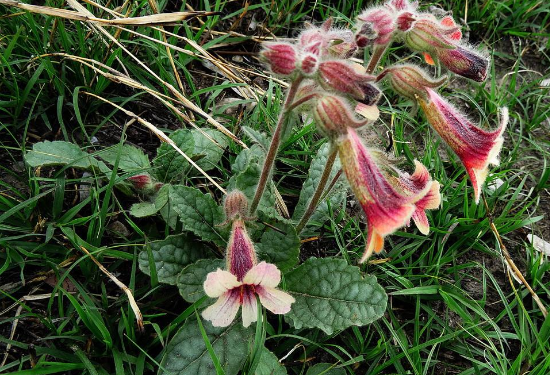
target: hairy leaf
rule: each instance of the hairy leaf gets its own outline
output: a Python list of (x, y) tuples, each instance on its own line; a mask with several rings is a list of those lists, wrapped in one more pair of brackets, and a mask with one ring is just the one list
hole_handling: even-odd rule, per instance
[(282, 272), (286, 272), (297, 264), (299, 259), (300, 240), (293, 226), (285, 223), (277, 222), (271, 224), (279, 230), (276, 230), (271, 227), (267, 226), (265, 231), (262, 235), (260, 242), (256, 246), (260, 259), (276, 264)]
[[(167, 346), (165, 355), (160, 366), (167, 371), (160, 370), (158, 375), (209, 375), (216, 374), (216, 370), (200, 331), (198, 322), (191, 317), (177, 333)], [(207, 336), (218, 359), (226, 375), (236, 375), (246, 361), (249, 346), (253, 337), (254, 332), (251, 327), (245, 328), (237, 318), (230, 326), (222, 328), (214, 327), (207, 320), (203, 323)]]
[(271, 352), (267, 348), (263, 348), (261, 354), (260, 360), (255, 372), (255, 375), (286, 375), (287, 373), (286, 368), (280, 364), (277, 357)]
[(331, 258), (310, 258), (306, 262), (287, 274), (285, 278), (288, 291), (295, 297), (296, 301), (292, 306), (291, 310), (285, 317), (290, 319), (298, 330), (303, 327), (319, 328), (329, 334), (337, 330), (342, 330), (354, 325), (361, 326), (371, 323), (382, 316), (385, 311), (387, 302), (387, 296), (383, 289), (376, 281), (374, 276), (367, 276), (363, 278), (358, 267), (348, 265), (344, 260)]
[[(119, 161), (118, 168), (125, 172), (129, 172), (144, 171), (150, 169), (151, 167), (148, 156), (141, 150), (131, 145), (123, 145), (121, 151), (117, 146), (104, 150), (98, 155), (109, 164), (114, 165), (116, 161), (117, 157), (119, 157)], [(120, 157), (118, 155), (120, 151)]]
[[(173, 182), (180, 182), (183, 177), (189, 170), (188, 168), (189, 164), (186, 159), (167, 143), (162, 143), (157, 152), (157, 156), (153, 161), (153, 165), (155, 169), (155, 175), (160, 181), (168, 183)], [(194, 151), (195, 143), (193, 135), (191, 131), (186, 129), (180, 129), (171, 134), (170, 137), (175, 143), (188, 157), (192, 157)]]
[(197, 301), (205, 295), (203, 285), (206, 278), (207, 274), (214, 271), (218, 268), (224, 268), (224, 261), (221, 259), (202, 259), (185, 267), (179, 275), (177, 279), (177, 286), (182, 297), (188, 302), (193, 303)]
[[(187, 234), (167, 236), (164, 240), (150, 242), (149, 245), (159, 282), (175, 285), (178, 276), (185, 267), (193, 263), (199, 259), (206, 257), (210, 254), (210, 250), (205, 246)], [(140, 269), (145, 273), (150, 275), (149, 250), (146, 248), (140, 252), (138, 260)]]
[(84, 151), (76, 144), (63, 141), (45, 141), (33, 144), (33, 150), (28, 152), (25, 156), (25, 161), (33, 168), (44, 166), (65, 165), (78, 168), (88, 169), (94, 167), (98, 167), (98, 161), (91, 155)]
[(180, 220), (183, 224), (184, 230), (191, 231), (201, 238), (208, 241), (212, 241), (219, 245), (224, 246), (226, 243), (228, 235), (227, 230), (216, 226), (224, 221), (224, 215), (222, 210), (211, 196), (194, 188), (178, 185), (169, 187), (169, 203), (173, 209), (179, 216)]

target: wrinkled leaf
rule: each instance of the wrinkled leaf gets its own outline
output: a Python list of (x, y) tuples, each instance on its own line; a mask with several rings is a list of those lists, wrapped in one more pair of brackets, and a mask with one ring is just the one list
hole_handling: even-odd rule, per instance
[[(177, 333), (167, 346), (166, 353), (160, 366), (167, 371), (160, 370), (158, 375), (211, 375), (217, 373), (200, 331), (197, 321), (192, 316)], [(255, 331), (250, 327), (244, 328), (237, 318), (230, 326), (222, 328), (214, 327), (207, 321), (203, 322), (204, 328), (214, 351), (226, 375), (237, 375), (247, 358), (248, 350)]]
[(222, 210), (211, 196), (194, 188), (178, 185), (169, 187), (169, 203), (173, 209), (178, 215), (180, 220), (183, 224), (183, 229), (192, 232), (204, 240), (208, 241), (212, 241), (221, 246), (225, 246), (228, 235), (227, 230), (216, 226), (224, 221), (224, 215)]
[(130, 209), (130, 213), (132, 216), (140, 218), (143, 217), (151, 216), (155, 214), (159, 211), (159, 210), (158, 206), (157, 208), (154, 202), (139, 202), (141, 203), (136, 203), (132, 205)]
[(387, 301), (387, 296), (383, 289), (377, 282), (375, 277), (367, 275), (363, 278), (358, 267), (348, 265), (344, 260), (331, 258), (310, 258), (304, 263), (287, 274), (285, 278), (288, 292), (294, 296), (296, 301), (292, 306), (291, 311), (284, 317), (289, 319), (297, 329), (304, 327), (321, 329), (328, 334), (354, 325), (361, 326), (371, 323), (381, 317), (385, 312)]
[(264, 347), (262, 350), (260, 360), (255, 372), (255, 375), (286, 375), (287, 372), (285, 367), (279, 363), (278, 359), (274, 354)]
[[(154, 261), (159, 282), (175, 285), (177, 277), (184, 268), (200, 259), (210, 255), (210, 251), (206, 246), (190, 236), (186, 234), (167, 236), (164, 240), (150, 242), (149, 244), (152, 255)], [(150, 276), (149, 252), (147, 248), (140, 252), (138, 261), (140, 269)]]
[[(171, 146), (166, 143), (162, 143), (157, 151), (157, 156), (153, 161), (153, 166), (155, 169), (155, 174), (159, 181), (168, 183), (173, 182), (180, 182), (183, 177), (189, 170), (189, 162)], [(186, 129), (180, 129), (171, 134), (170, 137), (175, 143), (188, 157), (192, 157), (194, 151), (195, 143), (192, 132)]]
[(197, 301), (205, 295), (203, 285), (206, 278), (207, 274), (214, 271), (218, 268), (224, 268), (225, 262), (221, 259), (201, 259), (196, 262), (185, 267), (179, 275), (177, 279), (177, 286), (182, 297), (188, 302), (193, 303)]
[(128, 172), (144, 171), (151, 168), (148, 156), (141, 150), (131, 145), (123, 145), (121, 150), (117, 147), (113, 147), (102, 151), (99, 156), (109, 164), (114, 165), (120, 151), (118, 167), (121, 171)]
[(295, 228), (291, 225), (284, 223), (276, 222), (271, 224), (279, 230), (276, 230), (266, 225), (266, 230), (262, 235), (260, 242), (256, 246), (259, 258), (268, 262), (276, 264), (281, 271), (285, 272), (295, 266), (299, 260), (300, 240), (296, 232)]
[[(200, 129), (218, 143), (218, 145), (215, 144), (197, 129), (191, 130), (194, 140), (194, 144), (193, 159), (196, 160), (196, 164), (205, 171), (208, 171), (214, 168), (218, 165), (225, 150), (228, 146), (228, 141), (226, 136), (217, 130), (209, 129)], [(196, 174), (200, 173), (196, 169), (192, 168), (192, 174)]]
[(269, 147), (270, 140), (268, 138), (265, 133), (259, 131), (247, 126), (242, 126), (242, 129), (247, 136), (255, 143), (262, 147), (264, 151), (268, 149)]

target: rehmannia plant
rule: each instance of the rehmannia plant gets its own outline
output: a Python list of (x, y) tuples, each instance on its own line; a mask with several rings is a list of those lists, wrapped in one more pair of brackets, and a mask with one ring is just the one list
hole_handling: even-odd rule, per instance
[[(364, 326), (381, 317), (386, 310), (387, 296), (373, 275), (364, 275), (358, 267), (336, 257), (310, 258), (299, 264), (300, 236), (332, 195), (341, 170), (366, 218), (366, 244), (360, 263), (384, 249), (385, 238), (401, 228), (414, 224), (422, 234), (429, 235), (430, 227), (426, 210), (437, 210), (441, 202), (440, 183), (431, 176), (428, 168), (416, 159), (407, 171), (400, 169), (384, 151), (365, 141), (364, 130), (375, 126), (379, 115), (378, 103), (384, 90), (392, 90), (419, 109), (429, 124), (461, 161), (472, 185), (475, 204), (479, 202), (490, 165), (497, 165), (508, 117), (506, 108), (502, 108), (500, 124), (491, 130), (475, 126), (464, 113), (437, 92), (447, 77), (434, 77), (422, 66), (406, 63), (380, 67), (380, 62), (393, 42), (400, 42), (413, 52), (420, 53), (427, 65), (440, 64), (450, 72), (477, 82), (485, 81), (490, 59), (462, 40), (461, 29), (449, 15), (441, 18), (418, 10), (418, 4), (403, 0), (388, 0), (384, 4), (364, 10), (357, 18), (353, 30), (333, 27), (332, 18), (318, 26), (308, 25), (293, 42), (264, 43), (260, 56), (273, 74), (289, 82), (289, 86), (271, 141), (264, 135), (249, 129), (250, 138), (259, 143), (239, 152), (231, 167), (222, 208), (213, 196), (186, 185), (196, 171), (188, 160), (193, 160), (203, 173), (217, 166), (228, 143), (224, 135), (212, 129), (180, 129), (170, 136), (171, 144), (179, 146), (179, 153), (166, 143), (160, 146), (152, 163), (140, 149), (122, 144), (117, 152), (108, 149), (91, 156), (75, 145), (60, 141), (36, 143), (25, 158), (30, 166), (69, 165), (111, 175), (109, 164), (130, 176), (121, 188), (128, 189), (130, 185), (148, 200), (131, 206), (130, 214), (136, 217), (159, 215), (166, 221), (167, 232), (179, 233), (148, 244), (139, 256), (139, 268), (156, 281), (177, 286), (182, 297), (200, 311), (189, 317), (167, 346), (160, 373), (197, 374), (213, 373), (212, 360), (197, 343), (209, 340), (214, 353), (224, 360), (225, 374), (237, 374), (247, 360), (254, 336), (253, 321), (260, 327), (266, 323), (264, 309), (280, 316), (295, 329), (316, 328), (328, 334), (354, 326)], [(282, 217), (275, 208), (277, 198), (271, 180), (279, 146), (288, 129), (293, 114), (306, 114), (313, 119), (320, 134), (328, 140), (314, 159), (292, 219)], [(362, 49), (370, 50), (370, 59), (365, 67), (351, 58)], [(255, 358), (264, 352), (254, 352)]]

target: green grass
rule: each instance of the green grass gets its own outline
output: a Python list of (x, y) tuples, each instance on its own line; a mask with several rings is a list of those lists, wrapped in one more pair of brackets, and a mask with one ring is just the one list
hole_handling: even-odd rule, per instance
[[(181, 299), (176, 288), (164, 285), (138, 271), (136, 254), (150, 241), (173, 232), (159, 220), (133, 218), (127, 209), (140, 199), (112, 187), (127, 178), (115, 167), (113, 174), (85, 176), (74, 168), (44, 168), (37, 172), (22, 163), (24, 154), (36, 141), (57, 139), (75, 142), (91, 154), (127, 142), (152, 152), (159, 142), (135, 122), (124, 129), (129, 117), (85, 93), (98, 95), (139, 114), (167, 132), (188, 126), (181, 113), (199, 126), (210, 126), (202, 116), (181, 105), (166, 84), (179, 88), (179, 83), (159, 31), (145, 26), (132, 29), (156, 41), (119, 31), (118, 40), (136, 59), (82, 23), (57, 19), (1, 6), (0, 31), (0, 257), (0, 362), (7, 344), (11, 347), (0, 373), (27, 374), (153, 374), (158, 370), (166, 345), (186, 319), (195, 319), (197, 303), (189, 305)], [(429, 214), (433, 232), (427, 238), (410, 229), (389, 237), (386, 246), (388, 261), (361, 267), (376, 276), (391, 297), (386, 315), (374, 324), (327, 335), (318, 330), (293, 330), (283, 319), (271, 318), (257, 330), (244, 373), (253, 374), (261, 341), (284, 363), (289, 374), (304, 374), (314, 362), (331, 362), (349, 374), (500, 374), (550, 374), (550, 318), (545, 319), (525, 287), (508, 278), (497, 241), (488, 226), (491, 217), (528, 282), (548, 307), (550, 263), (526, 241), (528, 232), (548, 236), (550, 137), (548, 89), (540, 83), (550, 77), (548, 50), (550, 5), (541, 0), (461, 1), (440, 3), (468, 22), (472, 39), (494, 48), (494, 75), (484, 84), (442, 91), (451, 100), (481, 111), (473, 120), (483, 124), (496, 124), (496, 108), (507, 105), (512, 113), (500, 164), (489, 177), (488, 185), (500, 178), (501, 186), (484, 190), (490, 212), (473, 202), (470, 184), (458, 159), (448, 153), (420, 115), (411, 118), (409, 106), (390, 95), (381, 102), (382, 118), (376, 125), (380, 145), (387, 146), (386, 130), (392, 132), (397, 142), (391, 152), (409, 163), (417, 157), (441, 183), (444, 200), (441, 208)], [(259, 46), (242, 36), (210, 33), (224, 32), (242, 15), (234, 30), (244, 34), (253, 12), (260, 27), (253, 31), (259, 36), (295, 37), (306, 16), (317, 22), (332, 14), (344, 26), (368, 1), (253, 1), (245, 13), (240, 2), (211, 1), (192, 8), (219, 11), (220, 15), (171, 27), (169, 31), (199, 43), (210, 52), (255, 52)], [(274, 128), (285, 89), (272, 80), (261, 78), (262, 90), (241, 99), (241, 107), (229, 113), (216, 105), (224, 98), (237, 96), (233, 89), (244, 85), (203, 66), (200, 54), (189, 44), (169, 34), (166, 41), (182, 50), (170, 52), (188, 99), (251, 145), (240, 129), (241, 125), (268, 133)], [(281, 147), (274, 181), (292, 211), (311, 160), (324, 141), (311, 124), (295, 127)], [(355, 265), (363, 250), (365, 235), (360, 216), (333, 206), (333, 218), (324, 224), (320, 239), (306, 246), (323, 246), (324, 255), (336, 255)], [(143, 91), (112, 81), (83, 63), (55, 54), (64, 53), (97, 61), (172, 99), (180, 115)], [(84, 246), (132, 290), (145, 319), (145, 333), (139, 333), (127, 298), (79, 248)], [(232, 141), (219, 168), (210, 173), (222, 186), (232, 176), (228, 168), (242, 147)], [(222, 197), (203, 177), (192, 177), (187, 182)], [(135, 16), (153, 13), (147, 2), (134, 3), (129, 13)], [(246, 55), (240, 66), (263, 73), (253, 56)], [(397, 45), (383, 65), (396, 61), (402, 55)], [(185, 6), (160, 3), (160, 9), (185, 10)], [(88, 185), (90, 195), (81, 200), (77, 188)], [(244, 82), (251, 83), (257, 76), (242, 72)], [(128, 230), (124, 234), (114, 229), (119, 222)], [(61, 2), (47, 0), (44, 5), (59, 7)], [(256, 103), (252, 110), (243, 109), (248, 103)], [(14, 337), (9, 338), (17, 318)], [(95, 15), (101, 12), (87, 5)], [(105, 27), (113, 35), (117, 29)], [(231, 61), (232, 55), (219, 54)]]

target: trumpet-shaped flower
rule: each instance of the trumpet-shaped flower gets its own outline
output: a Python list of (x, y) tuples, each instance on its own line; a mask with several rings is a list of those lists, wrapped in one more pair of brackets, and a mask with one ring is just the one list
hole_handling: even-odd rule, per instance
[(462, 162), (472, 182), (474, 192), (475, 202), (479, 203), (481, 188), (487, 176), (489, 165), (499, 165), (498, 155), (502, 147), (503, 141), (502, 135), (508, 121), (508, 108), (503, 108), (500, 126), (496, 130), (486, 131), (474, 125), (452, 105), (430, 88), (426, 88), (428, 98), (418, 97), (418, 103), (423, 110), (429, 123), (457, 155)]
[(217, 298), (217, 301), (202, 312), (203, 318), (211, 321), (214, 326), (223, 327), (228, 326), (234, 319), (241, 305), (243, 326), (247, 327), (257, 319), (257, 304), (256, 295), (259, 296), (261, 304), (275, 314), (284, 314), (290, 311), (290, 307), (294, 300), (292, 296), (276, 288), (281, 279), (281, 274), (275, 265), (264, 262), (257, 263), (257, 259), (253, 243), (248, 235), (243, 219), (248, 207), (245, 196), (237, 190), (227, 195), (224, 205), (227, 219), (232, 221), (232, 229), (226, 253), (226, 270), (219, 269), (208, 274), (204, 286), (205, 293), (210, 297)]
[[(336, 140), (342, 167), (358, 201), (362, 207), (366, 215), (368, 227), (366, 249), (360, 261), (364, 263), (373, 252), (378, 253), (383, 249), (384, 237), (394, 232), (408, 223), (417, 208), (414, 204), (426, 196), (432, 186), (426, 182), (421, 189), (421, 179), (412, 179), (410, 190), (404, 191), (392, 178), (388, 178), (387, 167), (379, 151), (368, 149), (362, 142), (354, 129), (350, 128), (345, 135)], [(414, 182), (418, 182), (418, 186)]]
[(381, 93), (379, 89), (370, 82), (374, 81), (375, 77), (362, 72), (350, 62), (337, 60), (332, 60), (328, 61), (324, 61), (319, 64), (319, 83), (326, 89), (337, 91), (337, 92), (350, 95), (356, 99), (368, 105), (374, 104), (379, 100)]

